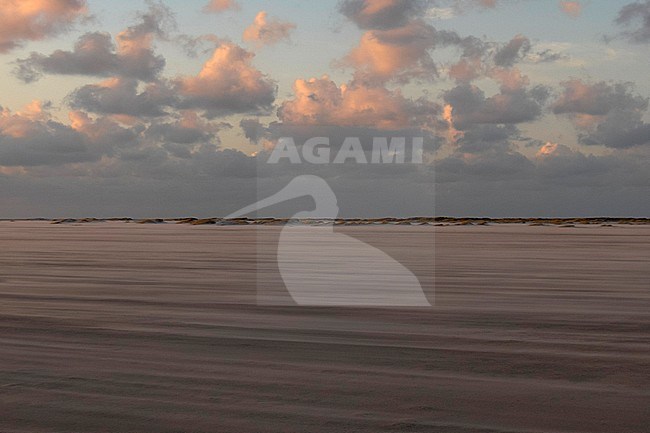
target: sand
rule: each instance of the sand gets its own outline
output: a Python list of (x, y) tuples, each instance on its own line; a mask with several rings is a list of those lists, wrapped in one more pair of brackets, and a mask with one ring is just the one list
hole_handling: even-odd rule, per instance
[[(650, 226), (574, 227), (509, 225), (487, 226), (375, 226), (340, 227), (341, 232), (373, 241), (395, 255), (406, 254), (425, 282), (432, 309), (382, 309), (256, 305), (255, 230), (248, 226), (203, 226), (112, 222), (54, 225), (44, 222), (0, 222), (0, 432), (622, 432), (648, 432), (650, 415)], [(435, 267), (427, 252), (435, 230)]]

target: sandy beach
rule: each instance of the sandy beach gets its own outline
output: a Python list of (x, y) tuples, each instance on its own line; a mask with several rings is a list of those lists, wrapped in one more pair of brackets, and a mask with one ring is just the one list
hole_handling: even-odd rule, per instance
[[(337, 231), (379, 243), (390, 254), (407, 254), (422, 277), (432, 309), (349, 308), (258, 305), (255, 230), (248, 226), (143, 225), (120, 222), (52, 225), (48, 222), (5, 222), (0, 223), (0, 432), (439, 432), (443, 433), (541, 432), (648, 432), (650, 416), (650, 225), (632, 225), (559, 227), (512, 224), (477, 226), (397, 226), (339, 227)], [(435, 238), (435, 261), (429, 251), (430, 240)]]

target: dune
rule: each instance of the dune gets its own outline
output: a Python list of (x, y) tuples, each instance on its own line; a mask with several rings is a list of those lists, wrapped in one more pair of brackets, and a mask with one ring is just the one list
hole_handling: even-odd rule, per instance
[(150, 218), (146, 219), (142, 219), (135, 221), (139, 224), (164, 224), (165, 222), (165, 220), (160, 218)]
[[(474, 217), (470, 218), (442, 217), (372, 218), (368, 219), (356, 218), (338, 218), (333, 220), (311, 219), (304, 219), (300, 220), (283, 218), (230, 218), (212, 217), (206, 218), (184, 217), (170, 219), (154, 218), (140, 219), (135, 222), (142, 224), (160, 224), (167, 221), (179, 224), (204, 225), (278, 225), (290, 223), (295, 224), (310, 225), (331, 224), (340, 226), (373, 225), (436, 225), (442, 224), (449, 225), (479, 225), (504, 224), (526, 224), (530, 226), (543, 226), (598, 225), (602, 226), (615, 225), (650, 225), (650, 218), (621, 218), (605, 217), (583, 218), (484, 218)], [(51, 220), (52, 224), (81, 223), (86, 223), (112, 221), (131, 222), (133, 218), (68, 218)]]

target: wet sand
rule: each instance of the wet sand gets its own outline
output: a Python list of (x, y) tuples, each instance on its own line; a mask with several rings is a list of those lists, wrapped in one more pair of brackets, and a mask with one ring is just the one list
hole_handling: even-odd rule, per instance
[[(650, 415), (650, 226), (529, 227), (524, 225), (423, 227), (419, 226), (344, 227), (337, 230), (373, 242), (393, 255), (407, 254), (415, 272), (420, 273), (433, 309), (380, 309), (257, 305), (256, 232), (248, 226), (143, 225), (119, 222), (59, 225), (42, 222), (0, 222), (0, 432), (482, 432), (648, 432)], [(435, 230), (435, 260), (427, 253)]]

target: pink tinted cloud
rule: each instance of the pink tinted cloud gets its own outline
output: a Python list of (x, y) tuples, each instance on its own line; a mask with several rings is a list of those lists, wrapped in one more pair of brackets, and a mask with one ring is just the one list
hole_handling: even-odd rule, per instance
[(381, 129), (390, 129), (411, 127), (418, 123), (418, 115), (434, 114), (434, 106), (418, 103), (406, 98), (398, 91), (392, 91), (382, 87), (370, 87), (355, 83), (339, 86), (324, 75), (321, 79), (313, 78), (307, 80), (299, 79), (294, 82), (294, 98), (283, 103), (279, 111), (279, 116), (282, 121), (291, 124), (324, 125), (373, 127)]
[(580, 1), (574, 1), (560, 0), (559, 5), (560, 9), (571, 18), (576, 18), (581, 15), (582, 7)]
[(353, 67), (371, 80), (380, 81), (389, 81), (395, 79), (407, 80), (414, 77), (429, 78), (437, 73), (429, 52), (435, 46), (435, 29), (420, 21), (414, 21), (404, 26), (383, 30), (371, 30), (364, 33), (359, 43), (346, 57), (342, 63)]
[(20, 110), (14, 113), (9, 109), (0, 107), (0, 135), (9, 136), (15, 138), (22, 138), (26, 137), (31, 133), (41, 128), (42, 124), (52, 118), (49, 112), (50, 104), (39, 100), (33, 100)]
[(527, 76), (523, 75), (517, 67), (509, 68), (494, 67), (489, 72), (489, 76), (499, 83), (502, 92), (506, 93), (511, 92), (525, 88), (530, 82)]
[(0, 9), (0, 53), (5, 53), (20, 45), (25, 41), (32, 40), (41, 40), (65, 30), (87, 14), (86, 0), (11, 0), (2, 2)]
[(604, 115), (615, 109), (635, 111), (645, 111), (648, 106), (648, 99), (632, 93), (632, 85), (628, 83), (609, 83), (604, 81), (593, 83), (574, 78), (561, 83), (563, 91), (552, 107), (555, 114), (572, 113), (588, 114), (593, 116)]
[(552, 142), (547, 142), (542, 146), (541, 146), (536, 154), (535, 153), (536, 158), (546, 158), (566, 156), (570, 156), (576, 153), (568, 147), (564, 145)]
[(11, 167), (24, 166), (59, 165), (74, 162), (89, 161), (97, 158), (97, 153), (90, 147), (84, 135), (79, 133), (69, 126), (54, 120), (48, 112), (49, 104), (35, 100), (21, 110), (14, 112), (0, 107), (0, 162), (0, 166)]
[(46, 74), (109, 76), (117, 76), (135, 78), (145, 81), (154, 81), (166, 64), (164, 57), (155, 53), (153, 47), (155, 39), (167, 40), (169, 31), (175, 27), (173, 12), (161, 3), (150, 3), (148, 10), (138, 14), (138, 21), (116, 35), (117, 47), (109, 33), (103, 32), (89, 32), (80, 36), (71, 51), (57, 50), (48, 55), (32, 52), (29, 57), (17, 60), (17, 68), (13, 71), (17, 77), (26, 82), (36, 81)]
[(448, 73), (449, 77), (460, 83), (468, 83), (479, 77), (483, 74), (485, 67), (480, 58), (462, 58), (456, 63), (450, 66)]
[(292, 23), (282, 21), (275, 19), (268, 19), (266, 11), (260, 11), (256, 16), (253, 23), (244, 31), (243, 36), (244, 41), (252, 42), (258, 45), (271, 45), (283, 41), (289, 41), (291, 31), (295, 29), (296, 25)]
[(175, 81), (176, 88), (183, 100), (182, 105), (188, 108), (202, 108), (213, 114), (224, 113), (259, 111), (268, 111), (275, 98), (276, 84), (251, 64), (254, 54), (231, 42), (225, 41), (214, 51), (212, 56), (203, 66), (198, 75), (181, 77)]
[(204, 6), (203, 11), (210, 13), (219, 13), (223, 12), (227, 10), (238, 10), (241, 8), (238, 2), (234, 0), (212, 0)]

